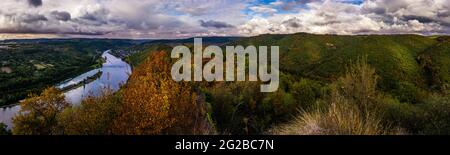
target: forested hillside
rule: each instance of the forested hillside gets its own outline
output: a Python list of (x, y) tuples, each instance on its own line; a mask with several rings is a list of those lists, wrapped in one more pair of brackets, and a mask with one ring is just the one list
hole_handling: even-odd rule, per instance
[(30, 39), (28, 40), (8, 40), (0, 42), (0, 68), (1, 66), (0, 76), (0, 106), (17, 103), (19, 100), (24, 99), (29, 93), (38, 93), (46, 87), (50, 86), (89, 70), (101, 66), (100, 57), (104, 50), (128, 47), (135, 45), (137, 41), (129, 40), (87, 39)]
[[(445, 36), (433, 37), (414, 35), (367, 35), (355, 36), (317, 35), (300, 33), (283, 35), (264, 35), (240, 39), (222, 46), (231, 45), (280, 46), (280, 58), (281, 82), (279, 90), (273, 93), (260, 93), (259, 88), (260, 82), (219, 82), (177, 83), (170, 79), (170, 67), (176, 60), (169, 58), (170, 46), (162, 44), (152, 45), (126, 59), (134, 65), (134, 70), (129, 81), (119, 92), (96, 98), (89, 98), (80, 105), (56, 112), (49, 128), (46, 123), (32, 123), (46, 129), (51, 128), (52, 134), (326, 134), (356, 134), (369, 135), (392, 134), (450, 134), (450, 95), (449, 91), (450, 55), (450, 38)], [(40, 122), (35, 112), (32, 116), (15, 118), (14, 134), (47, 134), (23, 126), (24, 122), (32, 120)], [(25, 101), (26, 105), (33, 105), (34, 98)], [(45, 99), (49, 94), (43, 94)]]

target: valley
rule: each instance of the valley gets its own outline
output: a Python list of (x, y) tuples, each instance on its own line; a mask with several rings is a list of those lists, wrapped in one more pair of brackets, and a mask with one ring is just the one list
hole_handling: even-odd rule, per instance
[[(116, 76), (108, 76), (108, 71), (103, 70), (99, 78), (83, 86), (62, 94), (72, 103), (80, 103), (73, 106), (60, 108), (60, 111), (52, 111), (53, 120), (60, 128), (49, 126), (37, 126), (45, 130), (35, 130), (19, 124), (29, 118), (22, 115), (17, 118), (13, 132), (17, 134), (30, 132), (48, 134), (143, 134), (225, 134), (242, 135), (275, 134), (361, 134), (365, 135), (402, 134), (447, 134), (450, 130), (449, 104), (450, 64), (450, 38), (446, 36), (394, 35), (322, 35), (303, 33), (293, 34), (268, 34), (251, 37), (233, 38), (203, 38), (218, 45), (224, 51), (227, 46), (280, 46), (280, 85), (277, 91), (270, 93), (259, 92), (260, 81), (226, 82), (176, 82), (171, 79), (170, 68), (179, 59), (170, 59), (170, 52), (175, 45), (185, 45), (193, 50), (193, 39), (171, 40), (115, 40), (96, 40), (99, 44), (85, 47), (92, 47), (85, 56), (71, 55), (78, 60), (80, 70), (96, 68), (100, 62), (98, 49), (113, 49), (108, 54), (115, 57), (104, 59), (107, 61), (125, 61), (129, 66), (130, 72)], [(20, 50), (21, 56), (27, 58), (25, 62), (35, 75), (43, 75), (51, 77), (61, 77), (60, 82), (66, 79), (62, 72), (51, 74), (40, 73), (70, 62), (66, 59), (56, 59), (57, 55), (23, 56), (44, 51), (24, 52)], [(115, 77), (122, 77), (114, 88), (114, 93), (101, 92), (103, 84), (94, 84), (97, 93), (91, 97), (79, 98), (95, 88), (88, 85), (98, 80), (113, 81)], [(53, 101), (58, 92), (32, 85), (28, 87), (43, 91), (42, 95), (35, 95), (25, 100), (21, 105), (30, 106), (36, 99)], [(11, 68), (11, 73), (2, 72), (1, 77), (16, 75), (19, 80), (20, 67), (14, 67), (11, 55), (2, 66)], [(77, 47), (86, 40), (69, 40)], [(49, 86), (59, 82), (46, 81)], [(54, 49), (53, 43), (44, 43)], [(1, 93), (4, 97), (12, 93)], [(97, 72), (83, 76), (90, 77)], [(79, 96), (72, 100), (70, 96)]]

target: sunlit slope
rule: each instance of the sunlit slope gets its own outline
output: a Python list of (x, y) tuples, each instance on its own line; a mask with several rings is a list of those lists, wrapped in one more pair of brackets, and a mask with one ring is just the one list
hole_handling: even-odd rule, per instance
[(140, 51), (142, 51), (134, 54), (129, 55), (126, 59), (132, 66), (136, 67), (144, 61), (152, 52), (163, 51), (171, 51), (172, 47), (167, 45), (161, 44), (150, 44), (146, 45), (141, 45), (133, 47), (131, 50)]
[(433, 88), (437, 88), (447, 90), (450, 86), (450, 37), (440, 37), (435, 40), (440, 41), (436, 45), (429, 48), (423, 52), (419, 55), (419, 59), (424, 70), (427, 76), (428, 84)]
[[(431, 37), (416, 35), (365, 35), (351, 36), (329, 35), (318, 35), (299, 33), (298, 34), (280, 35), (264, 35), (242, 39), (229, 45), (242, 45), (246, 46), (250, 45), (261, 46), (280, 46), (280, 69), (285, 72), (325, 81), (331, 81), (338, 77), (345, 71), (346, 65), (363, 55), (367, 55), (369, 63), (376, 68), (377, 72), (381, 77), (381, 87), (394, 87), (400, 82), (408, 82), (424, 88), (430, 87), (438, 81), (442, 83), (448, 82), (450, 57), (449, 56), (450, 50), (448, 38), (438, 37)], [(425, 67), (433, 67), (432, 74)], [(421, 55), (423, 55), (423, 59), (419, 59)], [(440, 80), (429, 80), (438, 78)]]

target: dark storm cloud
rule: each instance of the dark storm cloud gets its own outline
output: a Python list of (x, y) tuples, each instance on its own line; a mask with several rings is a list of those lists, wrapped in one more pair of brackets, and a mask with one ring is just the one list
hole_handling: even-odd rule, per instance
[(301, 24), (301, 20), (295, 17), (290, 19), (289, 19), (285, 21), (283, 21), (283, 25), (284, 24), (290, 27), (294, 28), (298, 28), (302, 26)]
[(71, 18), (71, 14), (65, 11), (52, 11), (51, 14), (51, 16), (58, 20), (63, 21), (69, 21)]
[(406, 15), (408, 16), (403, 16), (404, 20), (417, 20), (422, 23), (428, 23), (435, 22), (435, 20), (431, 18), (422, 16), (410, 15)]
[(26, 14), (24, 16), (23, 14), (20, 18), (22, 22), (26, 23), (30, 24), (28, 23), (33, 23), (41, 21), (48, 21), (48, 19), (43, 15), (42, 15)]
[(83, 15), (80, 17), (79, 18), (78, 22), (88, 24), (97, 26), (104, 25), (108, 23), (108, 18), (107, 18), (110, 12), (109, 10), (105, 9), (100, 9), (92, 12), (88, 12)]
[(221, 29), (222, 28), (233, 28), (234, 26), (230, 24), (225, 23), (225, 22), (210, 20), (209, 21), (199, 20), (200, 23), (202, 27), (211, 28), (209, 27)]
[[(0, 0), (0, 33), (50, 34), (87, 35), (104, 35), (108, 37), (157, 38), (169, 38), (188, 37), (196, 35), (209, 35), (220, 36), (238, 32), (229, 32), (230, 28), (240, 24), (245, 20), (245, 12), (240, 12), (246, 8), (247, 3), (239, 0), (216, 1), (206, 0), (184, 1), (131, 0), (25, 0)], [(226, 16), (222, 13), (226, 11)], [(208, 21), (210, 18), (215, 20)]]
[(27, 0), (29, 5), (36, 7), (42, 6), (43, 2), (42, 4), (42, 0)]
[(69, 31), (71, 32), (64, 32), (59, 30), (51, 29), (46, 29), (38, 28), (40, 29), (29, 27), (18, 27), (14, 28), (0, 29), (0, 33), (20, 34), (24, 34), (22, 33), (29, 34), (57, 34), (76, 35), (93, 35), (91, 36), (99, 35), (103, 35), (108, 34), (111, 32), (95, 31), (87, 32), (81, 31), (75, 32)]

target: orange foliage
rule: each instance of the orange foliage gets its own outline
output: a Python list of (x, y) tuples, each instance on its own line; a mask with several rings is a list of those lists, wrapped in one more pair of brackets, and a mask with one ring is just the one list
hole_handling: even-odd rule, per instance
[(204, 113), (202, 104), (197, 104), (198, 97), (190, 84), (185, 82), (176, 82), (171, 77), (171, 68), (170, 59), (165, 52), (154, 52), (139, 67), (135, 69), (130, 77), (129, 82), (123, 90), (123, 102), (121, 112), (114, 123), (113, 131), (115, 134), (140, 135), (167, 134), (194, 134), (198, 131), (195, 131), (199, 117)]
[(105, 89), (102, 95), (98, 97), (90, 96), (83, 100), (80, 105), (65, 109), (58, 117), (58, 122), (62, 130), (62, 134), (67, 135), (107, 135), (111, 134), (111, 128), (116, 117), (120, 109), (121, 101), (121, 97), (120, 93), (113, 94), (111, 90)]
[(13, 119), (14, 126), (13, 130), (14, 134), (25, 135), (45, 135), (58, 134), (59, 130), (58, 127), (57, 116), (66, 108), (70, 106), (68, 102), (67, 103), (64, 96), (61, 91), (53, 87), (45, 89), (40, 95), (29, 95), (31, 97), (20, 103), (21, 107), (21, 113)]

